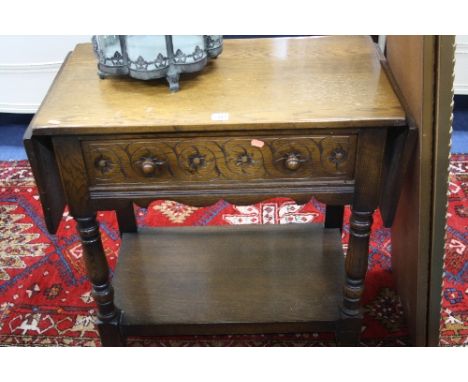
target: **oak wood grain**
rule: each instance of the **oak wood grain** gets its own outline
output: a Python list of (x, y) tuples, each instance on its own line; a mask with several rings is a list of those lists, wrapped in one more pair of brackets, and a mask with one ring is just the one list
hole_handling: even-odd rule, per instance
[(35, 176), (35, 180), (39, 193), (45, 221), (48, 231), (54, 234), (57, 232), (65, 206), (65, 195), (61, 183), (57, 162), (51, 141), (45, 137), (41, 137), (32, 139), (29, 129), (24, 137), (24, 144), (30, 165)]
[(160, 326), (159, 334), (184, 334), (183, 326), (188, 326), (184, 333), (193, 333), (191, 325), (203, 325), (197, 333), (212, 334), (217, 325), (232, 324), (224, 333), (236, 332), (236, 325), (257, 325), (256, 332), (263, 332), (268, 329), (263, 324), (276, 324), (275, 331), (296, 331), (295, 323), (304, 329), (306, 325), (315, 321), (331, 323), (339, 317), (338, 306), (342, 297), (343, 265), (344, 257), (340, 242), (340, 233), (338, 229), (323, 230), (319, 224), (295, 224), (282, 226), (264, 226), (258, 225), (219, 227), (188, 227), (145, 229), (136, 234), (124, 234), (117, 267), (113, 281), (116, 291), (116, 303), (123, 311), (123, 325), (138, 326)]
[[(181, 92), (170, 93), (165, 83), (156, 81), (146, 82), (127, 78), (99, 80), (96, 70), (96, 61), (90, 44), (78, 45), (67, 61), (32, 123), (33, 134), (61, 133), (66, 134), (94, 133), (99, 126), (100, 133), (141, 132), (248, 130), (263, 128), (280, 129), (322, 128), (331, 127), (399, 126), (405, 124), (405, 114), (380, 64), (376, 49), (370, 38), (363, 36), (352, 37), (332, 36), (325, 37), (236, 40), (226, 41), (223, 54), (216, 61), (211, 61), (201, 73), (183, 79)], [(218, 121), (221, 112), (228, 120)]]
[(252, 137), (209, 138), (211, 137), (166, 139), (128, 139), (118, 140), (84, 141), (82, 146), (91, 185), (117, 184), (154, 183), (188, 184), (204, 182), (213, 183), (244, 181), (260, 182), (265, 180), (326, 179), (342, 179), (351, 180), (353, 176), (356, 141), (356, 136), (346, 136), (324, 134), (320, 135), (286, 137), (278, 136), (255, 136), (255, 142), (262, 143), (260, 147), (252, 144)]
[[(397, 287), (407, 319), (409, 331), (414, 343), (418, 346), (427, 345), (427, 318), (430, 253), (429, 238), (430, 234), (432, 173), (434, 128), (433, 124), (434, 108), (434, 81), (436, 36), (390, 36), (387, 40), (387, 54), (388, 64), (398, 85), (408, 109), (408, 113), (419, 131), (416, 147), (409, 159), (408, 173), (404, 178), (401, 197), (396, 212), (392, 232), (392, 263)], [(440, 295), (435, 297), (440, 300)]]
[[(340, 344), (358, 344), (360, 332), (360, 298), (365, 274), (372, 212), (377, 207), (385, 142), (388, 132), (407, 128), (405, 114), (382, 67), (375, 46), (368, 37), (332, 37), (228, 41), (222, 56), (197, 75), (185, 77), (181, 92), (170, 94), (165, 83), (136, 81), (128, 78), (100, 80), (96, 73), (96, 62), (88, 44), (78, 46), (68, 58), (27, 133), (32, 139), (49, 141), (59, 168), (58, 174), (72, 214), (78, 220), (87, 257), (98, 262), (88, 261), (88, 275), (92, 281), (109, 272), (94, 216), (97, 210), (116, 209), (121, 233), (137, 231), (132, 203), (145, 206), (154, 199), (170, 199), (197, 206), (211, 204), (221, 199), (238, 204), (253, 203), (275, 196), (286, 196), (304, 204), (313, 195), (336, 210), (333, 214), (328, 208), (327, 228), (306, 226), (158, 229), (151, 233), (125, 233), (115, 278), (116, 296), (115, 315), (105, 313), (113, 304), (111, 284), (101, 281), (95, 283), (101, 315), (100, 331), (104, 345), (122, 344), (122, 335), (227, 333), (337, 329)], [(353, 222), (345, 278), (339, 229), (343, 204), (353, 204)], [(340, 314), (339, 306), (343, 299), (343, 281), (345, 285), (344, 308)], [(223, 113), (224, 121), (213, 118), (213, 113)], [(35, 176), (46, 177), (45, 171), (36, 171)], [(124, 319), (120, 321), (120, 309), (124, 310)]]

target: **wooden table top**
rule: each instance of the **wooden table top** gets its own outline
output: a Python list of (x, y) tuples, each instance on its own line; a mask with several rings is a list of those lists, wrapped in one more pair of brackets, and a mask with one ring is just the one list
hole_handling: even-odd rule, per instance
[(171, 94), (164, 79), (148, 82), (126, 78), (98, 79), (97, 62), (90, 44), (80, 44), (68, 57), (31, 125), (33, 134), (131, 133), (190, 131), (325, 128), (388, 126), (400, 126), (405, 124), (405, 114), (380, 63), (376, 47), (369, 37), (330, 36), (324, 37), (225, 40), (223, 52), (217, 60), (210, 61), (203, 71), (195, 75), (181, 75), (181, 91)]

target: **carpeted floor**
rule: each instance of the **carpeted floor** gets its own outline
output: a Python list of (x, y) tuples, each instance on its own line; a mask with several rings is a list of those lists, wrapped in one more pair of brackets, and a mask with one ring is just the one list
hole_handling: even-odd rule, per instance
[(27, 159), (26, 153), (24, 149), (22, 139), (25, 131), (33, 116), (30, 114), (18, 114), (0, 113), (0, 161), (9, 160), (22, 160)]
[[(94, 307), (83, 265), (81, 248), (73, 220), (65, 213), (58, 233), (55, 237), (48, 233), (44, 225), (36, 188), (28, 163), (24, 161), (0, 162), (0, 278), (0, 344), (22, 346), (96, 346), (100, 344), (94, 323)], [(468, 345), (468, 240), (467, 236), (468, 208), (467, 198), (468, 186), (468, 155), (452, 156), (447, 243), (442, 301), (441, 346)], [(205, 225), (254, 223), (268, 224), (301, 223), (307, 224), (323, 221), (323, 206), (314, 200), (300, 207), (286, 199), (274, 199), (251, 206), (237, 207), (221, 201), (207, 208), (195, 208), (168, 201), (156, 201), (149, 208), (136, 210), (139, 224), (152, 226)], [(371, 239), (369, 269), (363, 301), (365, 315), (362, 339), (362, 346), (404, 346), (409, 344), (401, 304), (395, 292), (391, 266), (391, 243), (389, 230), (382, 228), (381, 221), (377, 215)], [(130, 345), (183, 346), (335, 346), (332, 333), (299, 334), (290, 335), (272, 335), (169, 337), (153, 339), (131, 339)], [(108, 260), (113, 270), (117, 260), (120, 242), (114, 213), (102, 211), (99, 215), (102, 234)], [(349, 211), (347, 211), (343, 239), (345, 249), (348, 238)]]
[(454, 99), (454, 111), (453, 126), (452, 143), (451, 152), (457, 154), (468, 153), (468, 95), (456, 95)]

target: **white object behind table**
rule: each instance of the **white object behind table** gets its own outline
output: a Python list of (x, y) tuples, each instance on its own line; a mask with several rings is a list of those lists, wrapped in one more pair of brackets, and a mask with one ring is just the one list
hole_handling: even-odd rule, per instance
[(455, 94), (468, 95), (468, 35), (456, 35), (456, 53), (455, 73), (454, 90)]
[(91, 35), (87, 36), (0, 36), (0, 112), (11, 113), (35, 113), (46, 94), (55, 76), (68, 53), (73, 50), (76, 44), (84, 42), (91, 42)]

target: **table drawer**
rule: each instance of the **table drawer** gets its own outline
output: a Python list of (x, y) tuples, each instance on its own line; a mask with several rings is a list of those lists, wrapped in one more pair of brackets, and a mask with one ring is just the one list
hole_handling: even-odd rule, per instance
[(259, 182), (275, 180), (322, 179), (348, 180), (353, 178), (356, 144), (356, 136), (319, 135), (315, 136), (281, 137), (220, 137), (189, 138), (183, 139), (132, 139), (83, 141), (82, 146), (90, 185), (174, 182), (225, 182), (242, 181)]

